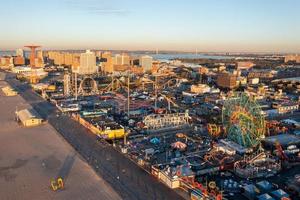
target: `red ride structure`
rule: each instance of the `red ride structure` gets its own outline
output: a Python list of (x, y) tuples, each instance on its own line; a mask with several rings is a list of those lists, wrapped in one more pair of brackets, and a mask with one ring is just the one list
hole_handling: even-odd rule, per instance
[(182, 183), (192, 190), (191, 195), (191, 200), (205, 199), (210, 200), (221, 200), (223, 199), (222, 190), (221, 192), (214, 181), (209, 182), (208, 186), (207, 184), (206, 186), (196, 181), (194, 176), (189, 177), (187, 176), (182, 176), (182, 166), (181, 165), (176, 173), (177, 176), (180, 177)]
[(30, 65), (31, 67), (35, 67), (35, 50), (40, 47), (42, 46), (34, 45), (26, 45), (28, 46), (23, 46), (29, 48), (30, 48), (31, 51), (30, 56)]
[(288, 161), (289, 159), (285, 153), (284, 154), (283, 149), (280, 143), (278, 142), (280, 141), (276, 141), (275, 145), (277, 152), (280, 157), (280, 159), (284, 161)]

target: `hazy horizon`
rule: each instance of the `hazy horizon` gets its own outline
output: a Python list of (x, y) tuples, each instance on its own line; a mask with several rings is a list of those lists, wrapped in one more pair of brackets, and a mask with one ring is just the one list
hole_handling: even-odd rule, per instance
[(118, 0), (46, 0), (42, 1), (36, 0), (21, 1), (14, 0), (8, 1), (2, 0), (1, 3), (4, 8), (0, 15), (3, 20), (2, 27), (6, 27), (0, 33), (0, 50), (13, 50), (29, 44), (35, 44), (42, 45), (42, 49), (70, 50), (75, 49), (93, 49), (124, 50), (169, 51), (192, 52), (197, 50), (204, 53), (220, 52), (243, 53), (300, 53), (300, 14), (297, 10), (300, 6), (300, 1), (288, 0), (284, 1), (278, 0), (254, 0), (250, 1), (230, 0), (221, 1), (217, 0), (162, 1), (156, 0), (149, 1), (144, 0), (130, 0), (126, 1)]
[[(167, 53), (168, 54), (173, 54), (171, 53), (178, 54), (184, 53), (191, 54), (233, 54), (231, 55), (238, 54), (279, 54), (283, 55), (292, 54), (298, 55), (300, 52), (280, 52), (266, 51), (262, 52), (254, 51), (197, 51), (193, 51), (173, 50), (158, 50), (158, 53), (161, 54)], [(76, 48), (72, 49), (62, 48), (52, 49), (46, 48), (42, 46), (41, 48), (37, 48), (36, 50), (51, 51), (67, 51), (65, 52), (72, 51), (81, 51), (83, 52), (87, 50), (96, 51), (101, 51), (106, 52), (104, 51), (119, 52), (123, 53), (130, 52), (151, 52), (152, 54), (156, 54), (156, 49), (138, 49), (134, 50), (122, 49), (111, 49), (91, 48), (86, 48), (78, 49)], [(13, 49), (1, 49), (0, 47), (0, 52), (14, 52), (18, 49), (22, 49), (26, 52), (30, 52), (30, 48), (22, 47), (23, 46)]]

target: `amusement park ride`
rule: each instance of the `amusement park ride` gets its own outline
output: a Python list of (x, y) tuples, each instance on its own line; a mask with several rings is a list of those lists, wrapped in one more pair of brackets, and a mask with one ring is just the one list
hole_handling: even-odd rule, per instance
[(226, 133), (228, 138), (238, 144), (246, 148), (250, 148), (256, 146), (260, 143), (260, 139), (264, 138), (265, 134), (265, 122), (264, 117), (260, 108), (256, 101), (246, 94), (244, 93), (235, 93), (233, 97), (225, 101), (222, 112), (222, 119), (224, 127)]
[[(234, 171), (237, 176), (244, 178), (255, 178), (273, 176), (281, 170), (281, 164), (279, 160), (275, 157), (269, 153), (264, 150), (261, 145), (261, 141), (265, 136), (266, 128), (266, 124), (261, 110), (259, 106), (253, 98), (245, 93), (234, 93), (232, 97), (225, 101), (223, 106), (222, 115), (223, 125), (228, 139), (239, 145), (243, 148), (247, 150), (245, 155), (243, 159), (238, 161), (234, 163)], [(279, 152), (283, 159), (286, 159), (281, 148), (277, 147), (280, 151)], [(247, 154), (247, 152), (252, 152), (251, 154)]]
[[(290, 167), (294, 165), (298, 165), (300, 162), (300, 154), (299, 149), (295, 148), (297, 147), (292, 145), (285, 151), (283, 150), (282, 146), (279, 141), (276, 141), (275, 144), (275, 148), (276, 148), (275, 152), (279, 157), (281, 160), (283, 165), (287, 167)], [(288, 152), (290, 153), (285, 153)]]
[(97, 82), (92, 78), (94, 77), (87, 76), (85, 77), (84, 77), (81, 81), (79, 85), (78, 94), (81, 95), (95, 95), (99, 93), (98, 88)]
[(93, 76), (87, 75), (83, 76), (76, 73), (65, 73), (64, 76), (64, 82), (63, 80), (64, 86), (64, 94), (66, 97), (73, 96), (77, 99), (77, 98), (79, 95), (86, 96), (99, 94), (98, 85)]
[(208, 200), (221, 200), (223, 199), (223, 195), (221, 190), (217, 187), (216, 182), (212, 181), (207, 184), (204, 185), (195, 180), (195, 177), (193, 176), (182, 176), (182, 166), (178, 168), (176, 175), (180, 178), (182, 184), (181, 188), (182, 186), (183, 189), (192, 190), (191, 195), (191, 200), (207, 199)]
[(30, 65), (31, 67), (35, 67), (35, 55), (36, 57), (35, 50), (40, 47), (42, 46), (36, 45), (26, 45), (28, 46), (24, 46), (30, 49), (31, 50), (30, 55)]
[[(218, 124), (208, 124), (207, 129), (212, 138), (227, 137), (227, 139), (245, 149), (256, 149), (253, 151), (245, 151), (244, 159), (237, 161), (232, 156), (228, 156), (225, 152), (217, 151), (212, 151), (206, 154), (202, 159), (207, 163), (211, 163), (212, 166), (226, 166), (230, 164), (234, 170), (235, 174), (243, 178), (254, 178), (266, 176), (266, 168), (268, 172), (272, 171), (272, 175), (278, 172), (281, 168), (280, 161), (273, 156), (259, 148), (262, 140), (265, 136), (267, 127), (272, 127), (271, 124), (267, 126), (263, 115), (259, 106), (253, 98), (245, 93), (236, 92), (224, 102), (222, 110), (222, 125)], [(120, 106), (125, 108), (125, 103), (127, 103), (128, 117), (130, 108), (130, 92), (134, 89), (138, 88), (144, 91), (151, 88), (154, 94), (155, 100), (155, 109), (157, 109), (157, 100), (159, 96), (168, 102), (168, 110), (171, 111), (171, 105), (177, 108), (180, 108), (173, 99), (164, 94), (158, 94), (158, 90), (164, 89), (165, 87), (178, 84), (176, 77), (164, 83), (159, 82), (157, 75), (153, 81), (147, 77), (143, 77), (136, 81), (132, 81), (128, 73), (128, 76), (112, 77), (111, 83), (103, 88), (99, 88), (96, 81), (91, 77), (82, 78), (79, 87), (78, 94), (83, 95), (97, 94), (108, 91), (115, 92), (124, 106)], [(143, 127), (148, 133), (164, 130), (170, 130), (184, 128), (189, 126), (191, 119), (188, 112), (182, 113), (174, 113), (160, 114), (155, 112), (152, 114), (148, 115), (143, 118)], [(206, 187), (189, 177), (184, 177), (179, 170), (177, 175), (185, 185), (194, 191), (203, 194), (203, 198), (222, 200), (222, 192), (216, 186), (216, 182), (210, 182)], [(277, 151), (282, 160), (289, 160), (279, 144), (276, 144)], [(185, 134), (177, 134), (176, 137), (198, 142), (194, 139)], [(117, 93), (120, 89), (127, 91), (127, 97)], [(59, 188), (61, 186), (58, 181), (53, 183), (52, 189)]]
[(207, 129), (210, 135), (214, 138), (216, 138), (220, 136), (221, 134), (221, 126), (216, 124), (209, 124), (211, 123), (207, 124)]

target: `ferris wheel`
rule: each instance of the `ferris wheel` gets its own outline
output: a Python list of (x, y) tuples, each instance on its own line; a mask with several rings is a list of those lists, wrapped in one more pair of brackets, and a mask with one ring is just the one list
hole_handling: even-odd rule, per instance
[(261, 138), (263, 138), (265, 133), (265, 122), (264, 117), (260, 108), (256, 101), (247, 94), (245, 93), (238, 92), (228, 99), (224, 103), (222, 111), (222, 119), (225, 130), (227, 134), (228, 139), (237, 143), (246, 148), (257, 146), (259, 143)]

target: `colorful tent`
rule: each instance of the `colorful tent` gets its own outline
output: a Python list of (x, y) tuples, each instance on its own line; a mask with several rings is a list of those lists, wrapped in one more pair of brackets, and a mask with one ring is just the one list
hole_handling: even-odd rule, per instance
[(171, 145), (174, 149), (184, 150), (187, 146), (185, 143), (179, 141), (176, 142)]
[(155, 137), (151, 139), (150, 142), (150, 143), (155, 144), (159, 144), (160, 143), (160, 139)]

